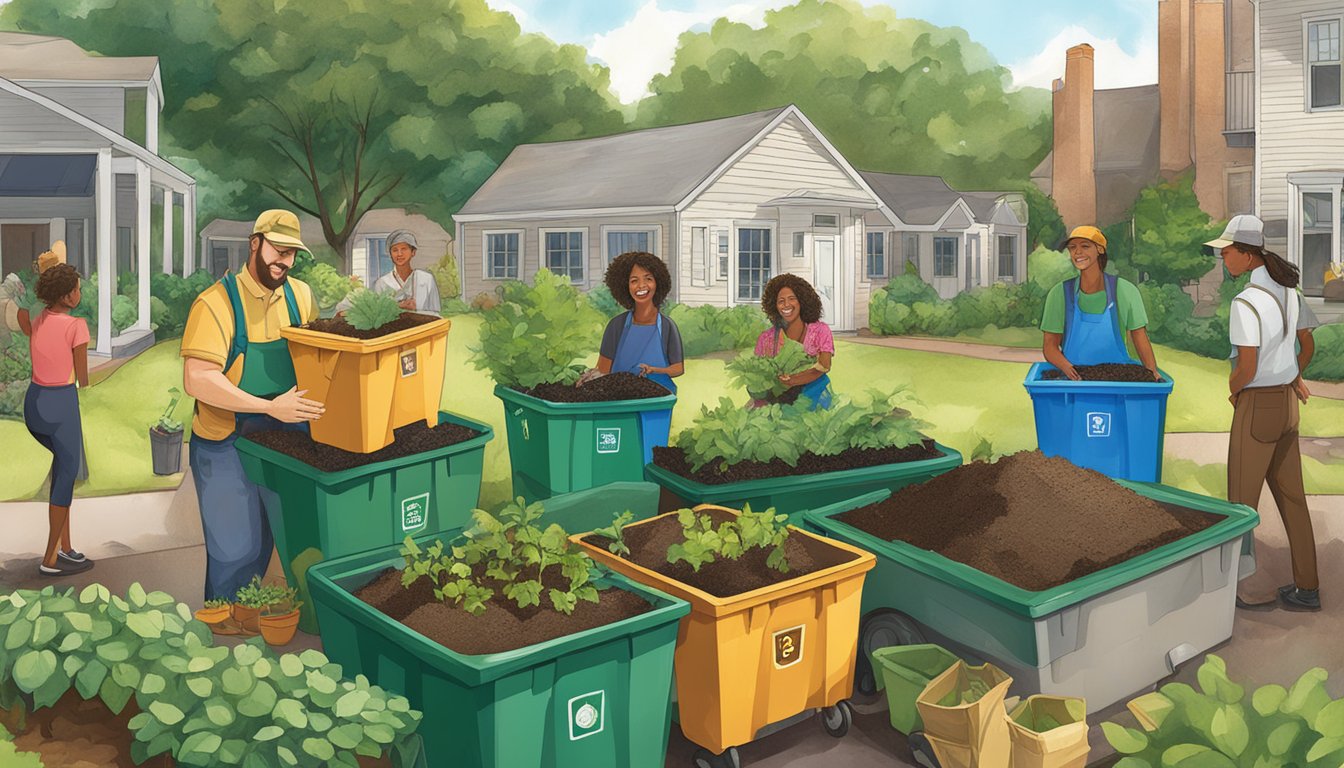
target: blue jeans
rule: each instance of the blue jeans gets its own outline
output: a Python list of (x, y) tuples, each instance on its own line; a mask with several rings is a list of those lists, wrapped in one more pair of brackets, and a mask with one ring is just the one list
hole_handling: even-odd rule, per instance
[(72, 502), (74, 485), (78, 477), (83, 447), (82, 428), (77, 390), (74, 384), (53, 387), (30, 383), (24, 398), (24, 422), (29, 432), (36, 441), (52, 453), (51, 479), (49, 505), (68, 508)]
[[(239, 431), (222, 440), (210, 440), (193, 435), (189, 445), (189, 463), (197, 493), (207, 553), (205, 599), (232, 599), (240, 587), (265, 573), (273, 546), (273, 539), (260, 489), (246, 477), (235, 444)], [(307, 426), (288, 424), (262, 416), (248, 418), (240, 423), (241, 434), (276, 429), (307, 431)]]

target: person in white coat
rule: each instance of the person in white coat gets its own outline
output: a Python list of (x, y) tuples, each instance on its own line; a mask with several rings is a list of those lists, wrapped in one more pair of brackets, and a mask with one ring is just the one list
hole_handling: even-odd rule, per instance
[[(398, 301), (400, 307), (405, 310), (437, 315), (441, 313), (441, 299), (435, 278), (428, 270), (411, 268), (411, 264), (418, 247), (415, 236), (408, 230), (401, 229), (393, 232), (387, 238), (388, 253), (394, 266), (392, 270), (378, 279), (372, 288), (375, 292), (392, 294)], [(336, 309), (341, 314), (350, 308), (349, 298), (341, 300)]]

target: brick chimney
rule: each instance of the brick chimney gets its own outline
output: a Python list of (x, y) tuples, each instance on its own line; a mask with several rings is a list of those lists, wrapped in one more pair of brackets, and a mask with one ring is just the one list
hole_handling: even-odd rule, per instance
[(1096, 182), (1094, 170), (1095, 155), (1094, 108), (1094, 48), (1083, 43), (1068, 50), (1064, 80), (1055, 80), (1052, 101), (1054, 124), (1054, 141), (1052, 195), (1067, 228), (1095, 223), (1097, 213)]
[[(1192, 0), (1158, 0), (1159, 45), (1159, 84), (1161, 119), (1160, 140), (1160, 170), (1164, 177), (1175, 177), (1192, 165), (1193, 122), (1192, 109), (1194, 100), (1192, 91), (1194, 59), (1193, 14)], [(1222, 34), (1220, 29), (1217, 34), (1220, 39)]]

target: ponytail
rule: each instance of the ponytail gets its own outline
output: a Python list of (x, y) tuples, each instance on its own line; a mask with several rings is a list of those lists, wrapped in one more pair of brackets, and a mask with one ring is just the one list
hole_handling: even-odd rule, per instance
[(1263, 260), (1265, 267), (1271, 278), (1277, 283), (1289, 289), (1297, 288), (1300, 282), (1300, 271), (1298, 267), (1277, 254), (1262, 247), (1237, 243), (1233, 243), (1234, 247), (1243, 252), (1251, 255), (1258, 256)]

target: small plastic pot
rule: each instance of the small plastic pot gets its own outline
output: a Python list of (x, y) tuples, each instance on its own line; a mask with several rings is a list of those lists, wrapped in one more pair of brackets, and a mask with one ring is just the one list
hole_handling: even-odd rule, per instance
[(194, 613), (195, 618), (212, 627), (226, 621), (232, 614), (233, 605), (227, 605), (218, 607), (197, 609)]
[(245, 630), (255, 633), (259, 631), (260, 608), (251, 608), (235, 603), (232, 608), (232, 616), (239, 626)]
[(259, 623), (260, 633), (268, 644), (272, 646), (284, 646), (291, 642), (296, 634), (299, 622), (300, 613), (297, 608), (288, 613), (274, 616), (259, 616)]

